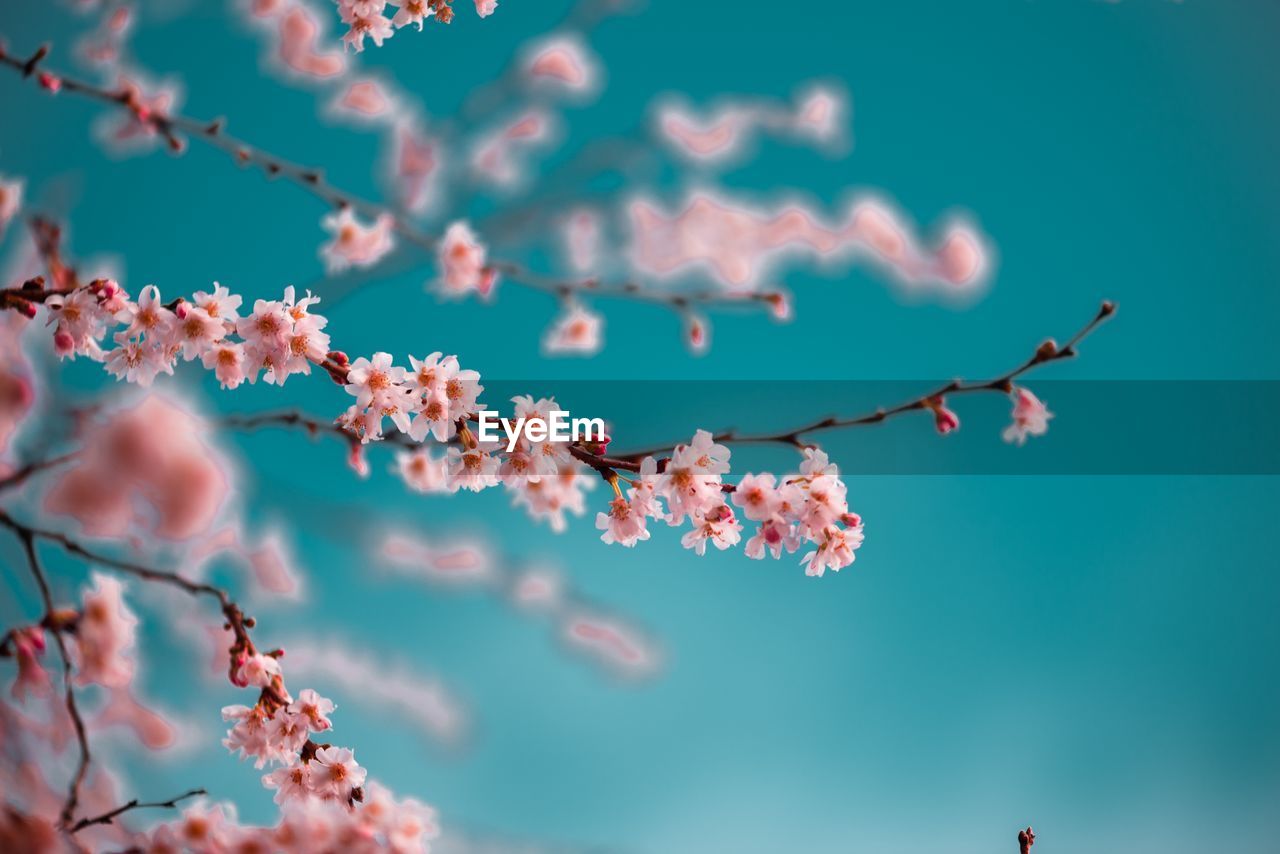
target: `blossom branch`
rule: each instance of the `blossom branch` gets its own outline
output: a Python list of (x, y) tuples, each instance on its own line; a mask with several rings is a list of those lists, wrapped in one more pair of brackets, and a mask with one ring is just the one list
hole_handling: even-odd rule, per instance
[[(432, 809), (412, 799), (394, 801), (387, 790), (375, 782), (366, 783), (366, 771), (355, 762), (352, 751), (309, 736), (332, 728), (328, 716), (335, 704), (306, 688), (295, 698), (286, 689), (279, 662), (284, 650), (258, 651), (248, 634), (255, 625), (222, 589), (183, 576), (94, 552), (64, 534), (27, 525), (0, 509), (0, 524), (14, 532), (24, 544), (48, 611), (39, 628), (53, 631), (63, 657), (68, 703), (80, 740), (82, 757), (58, 826), (69, 835), (94, 825), (109, 824), (122, 813), (142, 807), (176, 807), (179, 801), (206, 793), (197, 788), (165, 802), (143, 803), (136, 799), (100, 815), (72, 822), (90, 760), (89, 746), (71, 688), (71, 661), (60, 633), (75, 632), (83, 656), (84, 622), (103, 609), (103, 602), (86, 603), (84, 613), (54, 611), (46, 576), (36, 557), (36, 540), (54, 543), (73, 556), (149, 581), (168, 584), (193, 595), (206, 595), (218, 600), (232, 639), (228, 652), (230, 680), (237, 686), (261, 689), (254, 706), (228, 706), (222, 710), (224, 719), (236, 721), (224, 743), (235, 753), (256, 758), (258, 768), (268, 761), (286, 763), (283, 767), (263, 777), (264, 784), (277, 790), (277, 804), (304, 797), (335, 805), (334, 820), (348, 821), (363, 833), (404, 840), (408, 850), (417, 850), (412, 843), (436, 834)], [(209, 829), (207, 807), (192, 807), (185, 820)], [(8, 632), (0, 641), (0, 655), (19, 642), (21, 629)], [(367, 815), (356, 814), (353, 807), (372, 798), (377, 803)], [(175, 831), (163, 825), (152, 831), (157, 842)], [(240, 828), (240, 833), (269, 835), (275, 828)], [(314, 814), (285, 813), (305, 822), (316, 820)]]
[[(268, 178), (285, 178), (339, 211), (351, 210), (376, 219), (386, 219), (401, 238), (427, 252), (436, 252), (440, 239), (417, 228), (394, 208), (359, 197), (328, 182), (323, 169), (299, 164), (226, 133), (226, 118), (203, 121), (177, 113), (166, 113), (143, 102), (136, 89), (127, 87), (115, 90), (53, 72), (41, 72), (36, 76), (43, 88), (80, 94), (129, 113), (137, 122), (159, 134), (175, 154), (185, 150), (184, 136), (198, 139), (227, 154), (242, 166), (258, 166)], [(783, 299), (782, 294), (761, 292), (730, 294), (706, 290), (684, 294), (654, 293), (630, 281), (606, 285), (596, 278), (564, 279), (537, 274), (511, 261), (493, 261), (488, 268), (515, 284), (569, 301), (578, 296), (662, 304), (685, 316), (691, 304), (722, 306), (775, 305)], [(10, 55), (0, 46), (0, 64), (30, 79), (50, 52), (46, 43), (25, 60)]]
[[(397, 453), (397, 466), (408, 487), (420, 492), (480, 491), (502, 485), (536, 518), (546, 518), (556, 532), (565, 529), (565, 513), (585, 513), (583, 466), (610, 484), (615, 497), (595, 521), (603, 542), (630, 546), (649, 537), (649, 517), (674, 526), (693, 524), (680, 542), (702, 555), (708, 542), (723, 550), (741, 541), (742, 527), (729, 503), (741, 508), (748, 519), (762, 523), (744, 551), (753, 559), (795, 550), (806, 541), (819, 546), (803, 559), (811, 576), (849, 565), (863, 539), (861, 517), (849, 510), (839, 470), (818, 446), (800, 438), (816, 431), (876, 423), (916, 409), (931, 409), (940, 434), (956, 429), (961, 421), (946, 405), (945, 395), (986, 391), (1007, 393), (1014, 399), (1013, 422), (1003, 433), (1005, 440), (1019, 443), (1045, 432), (1052, 412), (1027, 389), (1014, 387), (1013, 380), (1042, 364), (1074, 356), (1079, 343), (1115, 311), (1106, 301), (1090, 321), (1060, 346), (1051, 339), (1041, 344), (1028, 360), (996, 379), (974, 383), (954, 381), (919, 399), (861, 416), (824, 419), (779, 433), (762, 435), (721, 434), (732, 443), (784, 443), (804, 452), (799, 473), (746, 475), (736, 485), (724, 481), (731, 451), (707, 430), (698, 430), (690, 443), (675, 444), (659, 462), (658, 452), (608, 456), (609, 437), (601, 435), (568, 442), (523, 434), (507, 445), (478, 439), (469, 426), (480, 421), (482, 385), (477, 371), (462, 369), (456, 356), (432, 353), (403, 367), (386, 351), (353, 360), (331, 345), (327, 318), (311, 311), (320, 298), (286, 287), (281, 300), (256, 300), (249, 315), (238, 314), (245, 299), (221, 286), (165, 303), (155, 285), (144, 287), (136, 302), (115, 282), (104, 278), (33, 302), (23, 295), (43, 295), (39, 279), (0, 294), (0, 307), (17, 307), (33, 318), (43, 300), (60, 357), (89, 356), (122, 380), (149, 386), (160, 372), (172, 374), (179, 361), (200, 360), (227, 389), (258, 380), (278, 385), (317, 366), (356, 400), (335, 422), (349, 443), (349, 464), (360, 474), (368, 473), (363, 446), (391, 437), (407, 450)], [(513, 398), (516, 423), (540, 422), (545, 429), (558, 407), (554, 399)], [(320, 431), (320, 422), (298, 415), (248, 417), (244, 427), (274, 423)], [(426, 444), (428, 437), (446, 448), (445, 457), (433, 457)], [(45, 224), (42, 231), (51, 236), (47, 250), (57, 252), (56, 229)], [(124, 326), (110, 337), (117, 347), (104, 352), (100, 342), (111, 330)], [(65, 267), (64, 280), (76, 285), (75, 270)], [(383, 433), (388, 417), (395, 431)]]
[[(26, 544), (41, 540), (55, 544), (67, 553), (88, 563), (104, 566), (145, 581), (159, 583), (178, 588), (194, 596), (208, 596), (217, 600), (228, 629), (233, 632), (232, 668), (236, 667), (234, 659), (237, 653), (252, 655), (257, 653), (248, 631), (256, 625), (254, 619), (245, 615), (242, 609), (225, 590), (210, 584), (194, 580), (175, 572), (158, 570), (139, 563), (115, 558), (89, 549), (61, 532), (38, 528), (16, 520), (4, 510), (0, 510), (0, 524), (10, 529)], [(54, 614), (47, 590), (42, 590), (46, 595), (48, 614)]]
[(70, 828), (70, 833), (74, 834), (90, 826), (111, 824), (120, 815), (136, 809), (156, 808), (175, 809), (181, 801), (191, 798), (206, 795), (207, 791), (202, 788), (196, 788), (176, 796), (166, 801), (144, 802), (134, 799), (122, 805), (100, 815), (90, 818), (83, 818)]
[[(732, 429), (713, 435), (714, 441), (725, 444), (786, 444), (797, 448), (812, 447), (813, 443), (804, 441), (801, 437), (815, 432), (877, 424), (893, 417), (920, 410), (938, 411), (943, 408), (945, 396), (987, 392), (1012, 393), (1014, 381), (1036, 368), (1049, 363), (1075, 357), (1079, 343), (1116, 312), (1114, 303), (1105, 300), (1092, 318), (1063, 344), (1059, 345), (1052, 339), (1045, 340), (1027, 361), (1004, 374), (990, 380), (967, 383), (956, 379), (920, 397), (889, 408), (879, 408), (869, 413), (847, 417), (827, 417), (790, 429), (768, 434), (742, 434)], [(667, 450), (672, 445), (663, 445), (652, 448), (624, 453), (607, 462), (617, 468), (637, 469), (639, 459)]]

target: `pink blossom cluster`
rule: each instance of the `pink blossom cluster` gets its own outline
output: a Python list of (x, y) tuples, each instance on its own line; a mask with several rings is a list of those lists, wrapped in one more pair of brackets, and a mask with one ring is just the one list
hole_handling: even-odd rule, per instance
[[(245, 381), (283, 384), (291, 374), (309, 374), (311, 364), (325, 359), (330, 337), (322, 331), (328, 320), (308, 310), (320, 300), (309, 292), (299, 300), (292, 286), (285, 288), (282, 300), (256, 300), (252, 312), (241, 317), (242, 298), (214, 282), (213, 291), (199, 291), (190, 299), (180, 298), (166, 305), (154, 284), (143, 288), (136, 303), (115, 280), (102, 279), (49, 298), (48, 305), (56, 352), (63, 358), (85, 357), (104, 362), (107, 370), (120, 379), (148, 387), (159, 373), (172, 374), (177, 361), (199, 361), (214, 373), (224, 388), (235, 388)], [(109, 332), (115, 348), (103, 350), (103, 339)]]
[[(399, 29), (413, 24), (421, 31), (426, 18), (434, 18), (442, 23), (449, 23), (454, 16), (450, 0), (405, 0), (391, 3), (396, 9), (393, 17), (388, 17), (387, 0), (335, 0), (340, 18), (349, 28), (342, 38), (344, 44), (359, 52), (363, 50), (365, 37), (370, 38), (378, 48)], [(482, 18), (493, 14), (498, 5), (498, 0), (474, 0), (475, 12)]]
[[(386, 351), (349, 361), (345, 353), (330, 351), (325, 318), (309, 310), (319, 299), (309, 294), (300, 300), (291, 286), (280, 301), (256, 300), (252, 313), (239, 315), (243, 300), (220, 286), (165, 305), (154, 286), (145, 287), (136, 303), (112, 280), (100, 280), (47, 300), (57, 352), (105, 359), (109, 372), (144, 385), (181, 358), (201, 360), (228, 389), (261, 376), (276, 384), (319, 363), (356, 400), (336, 421), (352, 438), (352, 466), (367, 474), (362, 446), (383, 439), (387, 421), (411, 443), (448, 443), (443, 455), (420, 446), (398, 452), (395, 471), (417, 493), (479, 491), (502, 485), (533, 518), (547, 520), (556, 532), (566, 528), (566, 514), (585, 514), (585, 492), (598, 482), (575, 454), (603, 455), (608, 442), (582, 445), (519, 436), (509, 447), (478, 439), (468, 425), (482, 408), (480, 374), (462, 368), (456, 356), (435, 352), (402, 366)], [(823, 451), (809, 446), (799, 472), (779, 479), (770, 474), (746, 475), (736, 488), (722, 480), (729, 469), (729, 450), (700, 429), (690, 444), (676, 447), (668, 460), (644, 459), (624, 498), (616, 473), (596, 467), (612, 483), (617, 496), (596, 519), (604, 541), (630, 546), (649, 537), (648, 520), (657, 518), (671, 526), (689, 525), (681, 544), (701, 555), (709, 544), (722, 550), (741, 542), (743, 527), (733, 507), (758, 526), (744, 548), (751, 558), (776, 557), (809, 547), (801, 560), (810, 576), (849, 566), (863, 538), (861, 519), (848, 508), (845, 485)], [(49, 507), (118, 534), (126, 501), (107, 502), (108, 518), (95, 520), (97, 488), (127, 489), (129, 478), (94, 477), (95, 467), (115, 465), (114, 459), (141, 461), (134, 468), (160, 480), (140, 487), (162, 515), (167, 504), (151, 494), (171, 497), (181, 509), (190, 481), (214, 484), (214, 470), (151, 461), (157, 451), (125, 429), (107, 459), (92, 452), (51, 491)], [(453, 225), (440, 245), (443, 288), (483, 293), (492, 283), (483, 248), (464, 224)], [(1015, 387), (1013, 421), (1004, 438), (1019, 442), (1046, 431), (1049, 412), (1031, 392)], [(548, 421), (558, 406), (553, 398), (513, 397), (515, 419)], [(580, 342), (594, 335), (591, 315), (569, 308), (562, 335)], [(933, 412), (939, 433), (959, 427), (958, 418), (939, 396), (920, 403)], [(207, 522), (210, 489), (193, 491), (198, 518)], [(110, 326), (125, 327), (112, 337), (119, 347), (104, 355), (99, 344)], [(186, 526), (163, 525), (157, 530), (172, 535)]]
[[(314, 850), (315, 829), (309, 829), (297, 843), (275, 835), (284, 830), (291, 834), (300, 830), (289, 821), (299, 808), (319, 823), (319, 832), (346, 840), (357, 850), (426, 851), (428, 840), (436, 835), (434, 811), (414, 799), (394, 800), (384, 788), (367, 780), (367, 771), (356, 761), (353, 750), (311, 740), (332, 730), (334, 703), (311, 689), (301, 690), (295, 699), (286, 689), (280, 664), (282, 650), (262, 653), (240, 640), (232, 647), (231, 678), (235, 684), (262, 690), (254, 706), (234, 705), (222, 709), (223, 718), (232, 724), (223, 743), (231, 753), (253, 760), (255, 767), (276, 766), (261, 778), (265, 787), (275, 790), (275, 800), (282, 808), (282, 822), (275, 828), (231, 828), (232, 835), (250, 833), (261, 843), (270, 839), (269, 848), (304, 851)], [(183, 819), (154, 831), (164, 837), (189, 838), (191, 809)], [(195, 815), (207, 819), (211, 813), (197, 809)], [(220, 828), (211, 826), (207, 832), (217, 833)], [(237, 850), (232, 846), (212, 850)]]
[(729, 471), (730, 449), (716, 443), (709, 432), (699, 429), (690, 444), (677, 446), (661, 472), (652, 456), (645, 459), (625, 498), (620, 494), (610, 504), (609, 512), (597, 514), (596, 526), (603, 531), (602, 541), (629, 546), (649, 538), (648, 519), (655, 519), (676, 527), (688, 519), (690, 527), (680, 542), (701, 556), (709, 543), (721, 551), (741, 542), (743, 527), (729, 503), (741, 509), (744, 518), (760, 524), (744, 549), (753, 560), (795, 552), (804, 543), (813, 547), (801, 560), (809, 576), (821, 576), (828, 569), (836, 571), (852, 563), (864, 536), (860, 517), (849, 510), (845, 485), (823, 451), (806, 447), (799, 473), (779, 479), (771, 474), (745, 474), (735, 487), (727, 487), (721, 477)]
[[(519, 437), (509, 448), (478, 440), (468, 425), (480, 410), (481, 376), (440, 351), (399, 366), (387, 351), (353, 361), (330, 349), (325, 318), (310, 311), (319, 298), (286, 287), (282, 301), (257, 300), (251, 313), (241, 316), (242, 298), (220, 286), (164, 305), (155, 286), (144, 287), (136, 303), (114, 281), (102, 279), (47, 300), (56, 352), (104, 359), (111, 374), (145, 385), (180, 359), (201, 360), (228, 389), (259, 376), (274, 384), (321, 364), (356, 400), (336, 421), (352, 438), (352, 465), (363, 474), (368, 470), (361, 447), (384, 438), (386, 422), (414, 443), (449, 443), (442, 456), (423, 446), (397, 453), (397, 473), (415, 493), (478, 491), (503, 485), (517, 505), (561, 532), (568, 516), (585, 514), (585, 492), (597, 483), (568, 443)], [(644, 459), (624, 498), (615, 475), (607, 475), (618, 495), (595, 520), (605, 542), (632, 545), (649, 537), (648, 520), (689, 527), (680, 542), (698, 554), (739, 544), (744, 528), (732, 507), (758, 526), (745, 545), (749, 558), (777, 557), (809, 545), (802, 561), (809, 576), (848, 566), (864, 536), (860, 518), (847, 507), (845, 484), (821, 450), (807, 447), (799, 472), (780, 479), (768, 474), (746, 476), (736, 488), (723, 482), (731, 453), (701, 429), (689, 445), (676, 447), (667, 460)], [(202, 466), (174, 442), (146, 442), (134, 421), (125, 421), (104, 432), (105, 452), (90, 451), (50, 492), (50, 510), (71, 513), (94, 530), (121, 533), (137, 488), (160, 515), (159, 533), (177, 537), (207, 523), (218, 493), (218, 469)], [(455, 223), (440, 244), (439, 259), (444, 291), (487, 293), (494, 281), (483, 248), (465, 224)], [(1018, 443), (1047, 429), (1048, 411), (1031, 392), (1014, 388), (1014, 420), (1004, 438)], [(598, 319), (571, 305), (548, 347), (587, 347), (598, 334)], [(558, 406), (553, 398), (512, 397), (515, 419), (548, 421)], [(924, 399), (941, 434), (959, 427), (959, 420), (940, 397)], [(116, 476), (114, 467), (142, 455), (146, 465), (126, 465), (128, 476)], [(101, 351), (100, 341), (116, 325), (115, 350)], [(158, 409), (151, 424), (162, 424), (174, 414)], [(174, 506), (185, 512), (178, 520), (164, 519)], [(176, 428), (165, 433), (188, 438), (194, 431)], [(603, 454), (606, 442), (581, 452)]]

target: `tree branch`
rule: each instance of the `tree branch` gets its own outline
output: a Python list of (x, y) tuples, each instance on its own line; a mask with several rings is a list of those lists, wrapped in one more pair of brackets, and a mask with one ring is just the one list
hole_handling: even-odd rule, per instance
[(188, 791), (162, 802), (142, 802), (134, 799), (125, 804), (98, 816), (90, 818), (83, 818), (70, 828), (69, 832), (73, 834), (93, 825), (104, 825), (113, 823), (114, 819), (122, 814), (136, 809), (153, 808), (162, 808), (175, 809), (180, 801), (190, 798), (208, 794), (204, 788), (196, 788)]
[[(72, 667), (71, 660), (62, 631), (55, 628), (52, 633), (62, 664), (64, 687), (64, 702), (73, 726), (79, 747), (79, 757), (77, 767), (68, 787), (68, 793), (59, 817), (59, 827), (65, 830), (69, 828), (79, 801), (80, 788), (87, 774), (91, 760), (91, 752), (84, 723), (78, 708), (72, 684)], [(35, 535), (32, 530), (13, 524), (7, 515), (0, 515), (0, 522), (14, 530), (23, 547), (29, 567), (36, 582), (45, 610), (44, 621), (55, 621), (55, 609), (47, 577), (40, 562), (35, 546)]]
[(79, 454), (78, 450), (64, 454), (24, 464), (4, 478), (0, 480), (0, 492), (22, 485), (33, 475), (43, 471), (57, 467), (73, 459)]
[[(362, 198), (330, 184), (321, 168), (301, 165), (226, 133), (226, 118), (203, 121), (180, 114), (166, 114), (142, 108), (133, 92), (102, 87), (54, 72), (62, 91), (78, 94), (130, 113), (135, 120), (157, 132), (176, 154), (184, 150), (183, 136), (195, 138), (230, 156), (237, 164), (258, 166), (268, 178), (282, 177), (337, 209), (349, 208), (369, 217), (390, 216), (395, 231), (406, 241), (427, 252), (435, 252), (438, 238), (424, 232), (391, 207)], [(676, 294), (648, 291), (631, 281), (605, 285), (595, 278), (565, 279), (537, 274), (515, 262), (496, 260), (489, 265), (514, 284), (567, 300), (581, 294), (594, 298), (646, 302), (664, 305), (681, 314), (692, 304), (745, 306), (755, 304), (766, 306), (780, 299), (780, 294), (760, 292), (731, 294), (709, 291)], [(0, 47), (0, 64), (19, 72), (23, 78), (30, 78), (49, 53), (49, 45), (43, 45), (26, 61), (9, 55)]]

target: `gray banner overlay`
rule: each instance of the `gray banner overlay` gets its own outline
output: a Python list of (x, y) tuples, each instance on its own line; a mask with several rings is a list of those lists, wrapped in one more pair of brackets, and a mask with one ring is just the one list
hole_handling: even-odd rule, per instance
[[(961, 429), (945, 437), (936, 434), (930, 412), (906, 413), (880, 424), (816, 432), (802, 438), (820, 444), (847, 474), (1150, 475), (1280, 475), (1277, 427), (1280, 422), (1280, 381), (1033, 381), (1026, 383), (1055, 413), (1046, 435), (1029, 439), (1024, 447), (1009, 446), (1000, 437), (1012, 409), (1008, 398), (995, 392), (955, 396), (946, 402), (960, 416)], [(553, 396), (573, 417), (604, 418), (614, 439), (610, 453), (688, 440), (697, 427), (717, 431), (732, 428), (750, 435), (784, 431), (826, 416), (858, 415), (911, 400), (942, 385), (944, 381), (680, 381), (486, 380), (482, 403), (509, 415), (512, 395)], [(733, 472), (784, 469), (798, 458), (794, 450), (784, 446), (734, 445)]]

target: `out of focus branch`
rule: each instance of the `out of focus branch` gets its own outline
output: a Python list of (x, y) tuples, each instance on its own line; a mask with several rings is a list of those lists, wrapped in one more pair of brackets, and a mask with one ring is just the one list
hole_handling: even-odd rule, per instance
[[(79, 748), (79, 756), (76, 770), (68, 786), (68, 793), (59, 816), (59, 827), (65, 830), (70, 827), (79, 799), (80, 788), (87, 774), (91, 760), (91, 752), (84, 723), (77, 704), (72, 682), (72, 663), (62, 631), (55, 628), (52, 633), (62, 664), (64, 688), (64, 702), (76, 736)], [(18, 537), (23, 547), (29, 567), (36, 583), (45, 609), (44, 620), (48, 622), (56, 621), (55, 609), (49, 584), (35, 548), (35, 535), (30, 529), (14, 524), (7, 515), (0, 515), (0, 522), (9, 527)]]
[[(194, 596), (206, 596), (216, 599), (226, 622), (226, 628), (234, 634), (232, 650), (252, 656), (257, 651), (249, 634), (255, 623), (231, 597), (227, 591), (210, 584), (194, 580), (175, 572), (158, 570), (136, 562), (115, 558), (89, 549), (65, 534), (51, 530), (38, 528), (16, 520), (4, 510), (0, 509), (0, 525), (8, 528), (16, 534), (34, 558), (33, 544), (36, 539), (55, 544), (71, 555), (91, 564), (100, 565), (143, 580), (174, 587)], [(42, 583), (47, 608), (52, 613), (51, 597), (47, 594), (47, 585)], [(33, 569), (38, 569), (38, 564), (33, 560)], [(236, 667), (233, 653), (231, 667)], [(43, 572), (38, 576), (43, 583)]]
[[(435, 251), (438, 238), (423, 231), (389, 206), (362, 198), (330, 184), (321, 168), (301, 165), (226, 133), (226, 118), (203, 121), (182, 115), (158, 112), (140, 103), (136, 93), (128, 89), (113, 90), (57, 73), (37, 72), (49, 52), (49, 45), (42, 45), (26, 60), (11, 56), (0, 47), (0, 65), (20, 73), (22, 77), (56, 81), (59, 90), (85, 96), (129, 113), (139, 123), (154, 130), (176, 154), (184, 150), (186, 137), (198, 139), (221, 151), (241, 165), (260, 167), (268, 178), (284, 178), (337, 209), (349, 208), (369, 217), (389, 216), (395, 230), (405, 241), (427, 252)], [(682, 295), (648, 291), (633, 283), (604, 284), (595, 278), (567, 279), (539, 275), (514, 262), (495, 260), (489, 265), (512, 283), (567, 300), (580, 293), (595, 299), (614, 299), (662, 304), (682, 314), (692, 305), (758, 305), (766, 307), (780, 297), (776, 294), (757, 293), (729, 294), (707, 291)]]
[(113, 823), (114, 819), (120, 815), (136, 809), (153, 808), (160, 808), (175, 809), (180, 801), (207, 794), (206, 789), (198, 788), (187, 791), (164, 802), (141, 802), (135, 799), (114, 809), (95, 817), (82, 819), (70, 828), (69, 832), (73, 834), (93, 825), (105, 825)]
[(68, 453), (24, 464), (5, 477), (0, 480), (0, 492), (23, 485), (28, 479), (37, 473), (57, 467), (75, 458), (79, 453), (74, 451)]

